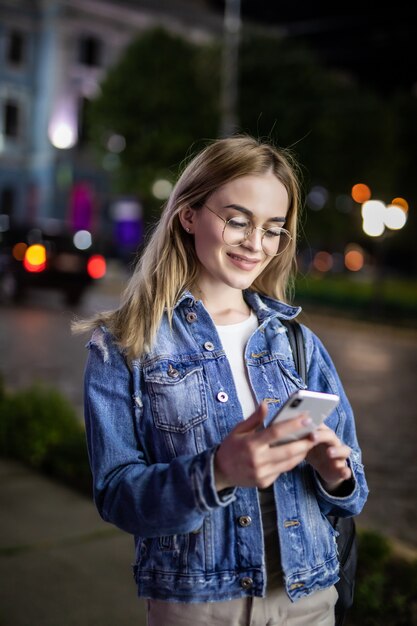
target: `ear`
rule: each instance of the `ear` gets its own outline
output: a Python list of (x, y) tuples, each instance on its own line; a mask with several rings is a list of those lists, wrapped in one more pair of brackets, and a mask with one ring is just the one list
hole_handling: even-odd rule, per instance
[(179, 217), (181, 224), (186, 232), (191, 234), (194, 232), (195, 216), (195, 210), (190, 207), (185, 207), (187, 208), (182, 209), (180, 213), (179, 212)]

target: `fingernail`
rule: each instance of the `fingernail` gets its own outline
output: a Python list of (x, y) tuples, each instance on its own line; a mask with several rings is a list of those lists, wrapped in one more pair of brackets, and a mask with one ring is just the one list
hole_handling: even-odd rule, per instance
[(308, 426), (312, 423), (312, 419), (310, 417), (306, 417), (302, 419), (301, 424), (304, 426)]

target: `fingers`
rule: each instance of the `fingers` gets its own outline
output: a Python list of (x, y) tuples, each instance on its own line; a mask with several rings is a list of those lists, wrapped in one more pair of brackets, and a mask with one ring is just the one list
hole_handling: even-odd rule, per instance
[(337, 446), (332, 446), (327, 449), (327, 454), (329, 458), (335, 460), (335, 461), (339, 460), (344, 463), (348, 457), (349, 457), (351, 453), (351, 449), (348, 445), (341, 444)]
[(234, 430), (235, 433), (243, 434), (257, 429), (263, 422), (267, 414), (267, 405), (263, 400), (258, 406), (253, 414), (248, 418), (244, 420), (237, 425)]
[(311, 418), (306, 413), (300, 413), (300, 415), (293, 419), (275, 423), (268, 427), (262, 430), (258, 437), (260, 442), (271, 446), (289, 438), (294, 441), (297, 437), (297, 432), (300, 435), (311, 426), (312, 422)]

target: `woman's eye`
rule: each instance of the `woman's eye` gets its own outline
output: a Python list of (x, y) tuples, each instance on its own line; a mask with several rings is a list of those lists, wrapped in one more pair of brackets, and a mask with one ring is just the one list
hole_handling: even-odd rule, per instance
[(246, 230), (250, 227), (250, 223), (248, 221), (237, 218), (230, 218), (232, 219), (228, 220), (228, 225), (229, 225), (233, 228), (244, 230)]
[(271, 229), (267, 229), (265, 232), (265, 236), (272, 239), (272, 238), (276, 238), (281, 236), (282, 232), (283, 231), (279, 228), (273, 228)]

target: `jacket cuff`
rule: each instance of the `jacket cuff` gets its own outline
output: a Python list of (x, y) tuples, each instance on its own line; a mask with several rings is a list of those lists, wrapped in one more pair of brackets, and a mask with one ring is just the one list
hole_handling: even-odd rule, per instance
[(313, 468), (313, 474), (319, 500), (325, 505), (321, 508), (328, 509), (323, 511), (327, 515), (334, 506), (349, 509), (352, 502), (356, 500), (359, 486), (355, 476), (354, 469), (348, 458), (348, 464), (352, 472), (351, 478), (342, 483), (339, 488), (335, 493), (330, 493), (326, 490), (320, 477), (316, 470)]
[(230, 488), (217, 492), (215, 484), (214, 463), (214, 459), (218, 446), (216, 446), (205, 451), (196, 457), (191, 469), (191, 479), (198, 507), (202, 513), (208, 513), (212, 508), (222, 507), (226, 507), (236, 500), (236, 488)]

